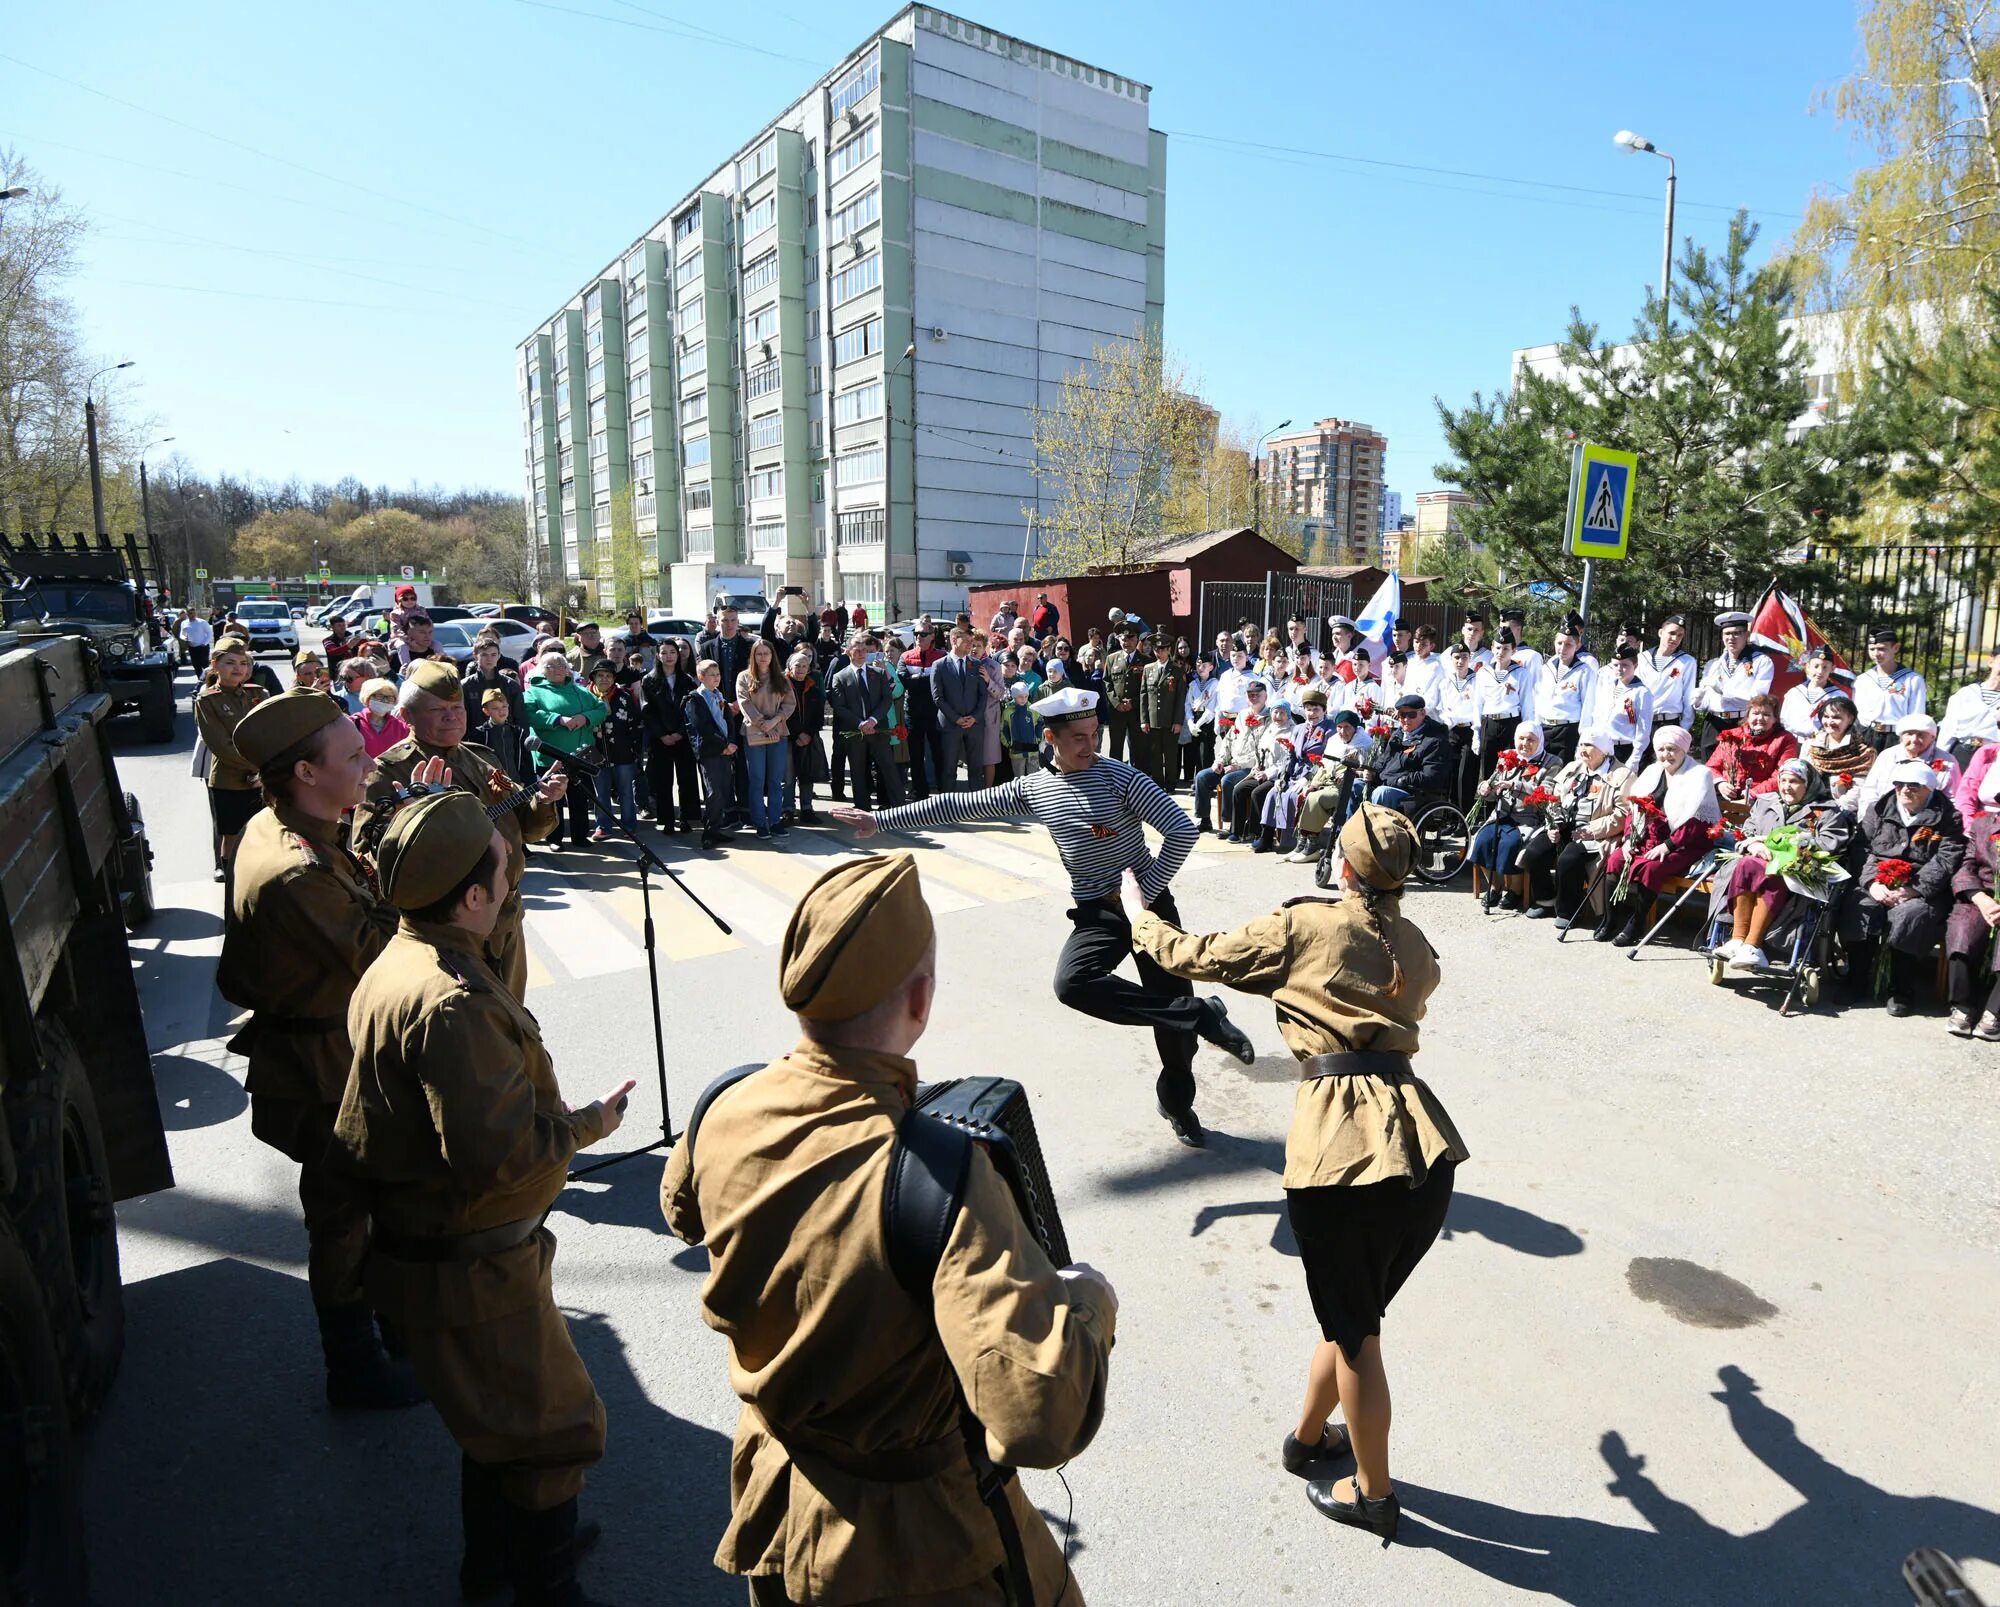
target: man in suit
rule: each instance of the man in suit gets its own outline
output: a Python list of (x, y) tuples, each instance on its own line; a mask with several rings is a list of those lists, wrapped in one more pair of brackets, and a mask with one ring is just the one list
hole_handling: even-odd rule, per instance
[(902, 803), (902, 788), (893, 762), (890, 736), (892, 691), (886, 670), (880, 667), (881, 639), (864, 633), (855, 635), (848, 648), (848, 665), (835, 675), (828, 691), (836, 743), (846, 749), (856, 808), (866, 808), (871, 797), (869, 774), (871, 766), (891, 804)]
[(1139, 755), (1134, 762), (1169, 792), (1173, 790), (1179, 765), (1179, 734), (1185, 717), (1186, 677), (1172, 661), (1173, 643), (1163, 630), (1153, 641), (1155, 661), (1145, 666), (1140, 681), (1138, 702), (1139, 736), (1134, 744)]
[(936, 709), (939, 760), (937, 782), (939, 791), (956, 789), (960, 759), (965, 763), (968, 784), (976, 785), (982, 768), (980, 760), (987, 695), (985, 675), (980, 665), (969, 657), (970, 631), (959, 627), (951, 632), (951, 652), (931, 670), (932, 691)]
[(1104, 680), (1104, 705), (1109, 757), (1139, 764), (1141, 757), (1136, 706), (1137, 682), (1145, 664), (1139, 650), (1140, 632), (1128, 623), (1120, 631), (1121, 646), (1109, 654), (1105, 661)]

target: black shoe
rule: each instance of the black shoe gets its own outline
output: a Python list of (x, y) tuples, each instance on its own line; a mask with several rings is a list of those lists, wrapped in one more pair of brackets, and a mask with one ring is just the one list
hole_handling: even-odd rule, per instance
[(1335, 1522), (1366, 1530), (1381, 1537), (1386, 1547), (1396, 1534), (1400, 1516), (1400, 1502), (1394, 1491), (1379, 1499), (1366, 1498), (1354, 1481), (1354, 1499), (1350, 1502), (1339, 1498), (1336, 1492), (1341, 1480), (1312, 1480), (1307, 1487), (1308, 1498), (1312, 1506)]
[(510, 1507), (508, 1511), (508, 1572), (514, 1586), (516, 1607), (588, 1607), (588, 1601), (575, 1577), (580, 1556), (598, 1539), (599, 1529), (596, 1524), (579, 1524), (575, 1496), (558, 1506), (538, 1513)]
[(1503, 893), (1499, 901), (1499, 908), (1504, 912), (1512, 912), (1521, 910), (1522, 902), (1520, 895), (1514, 891), (1510, 890)]
[(496, 1468), (461, 1455), (461, 1506), (464, 1546), (459, 1572), (460, 1596), (466, 1601), (478, 1601), (498, 1596), (508, 1583), (507, 1559), (508, 1509), (500, 1492)]
[(1885, 1009), (1888, 1016), (1898, 1018), (1910, 1016), (1914, 1008), (1908, 999), (1900, 995), (1892, 993), (1886, 998)]
[(1206, 1132), (1192, 1107), (1176, 1112), (1161, 1102), (1156, 1104), (1157, 1111), (1168, 1123), (1179, 1142), (1188, 1148), (1200, 1149), (1206, 1147)]
[(1641, 915), (1634, 915), (1614, 937), (1615, 946), (1630, 949), (1636, 949), (1648, 930), (1646, 919)]
[(1225, 1005), (1219, 996), (1211, 995), (1205, 1000), (1212, 1013), (1210, 1030), (1202, 1036), (1246, 1065), (1254, 1064), (1256, 1052), (1248, 1036), (1228, 1018)]
[(1323, 1476), (1334, 1463), (1347, 1459), (1352, 1455), (1351, 1439), (1346, 1424), (1329, 1421), (1323, 1427), (1321, 1440), (1316, 1445), (1306, 1446), (1290, 1433), (1286, 1434), (1281, 1450), (1281, 1460), (1286, 1471), (1307, 1479)]
[(1480, 906), (1483, 911), (1490, 913), (1500, 901), (1500, 894), (1498, 888), (1490, 885), (1480, 896)]
[(1207, 822), (1197, 820), (1196, 825), (1197, 835), (1201, 835), (1212, 834), (1214, 829)]
[(375, 1328), (373, 1312), (359, 1304), (319, 1313), (319, 1325), (326, 1366), (326, 1397), (335, 1410), (400, 1410), (421, 1404), (428, 1398), (410, 1366), (385, 1354)]
[(1276, 841), (1268, 834), (1258, 836), (1255, 841), (1254, 852), (1261, 854), (1275, 852), (1277, 847)]
[(821, 823), (822, 817), (812, 809), (808, 808), (800, 811), (797, 816), (797, 823), (801, 825), (815, 826)]
[(1531, 919), (1537, 919), (1550, 918), (1555, 914), (1553, 905), (1536, 904), (1529, 907), (1524, 913), (1524, 918)]
[(715, 851), (721, 844), (723, 838), (717, 833), (705, 831), (700, 840), (700, 849), (705, 852)]

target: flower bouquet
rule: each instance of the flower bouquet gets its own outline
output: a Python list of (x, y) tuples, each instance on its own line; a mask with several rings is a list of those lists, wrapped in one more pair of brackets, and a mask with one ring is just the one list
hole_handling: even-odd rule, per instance
[[(1501, 751), (1497, 756), (1495, 773), (1489, 780), (1494, 783), (1501, 783), (1506, 776), (1522, 767), (1522, 760), (1518, 750), (1510, 748)], [(1467, 816), (1467, 829), (1475, 829), (1492, 808), (1495, 794), (1490, 792), (1476, 800), (1473, 808)], [(1539, 774), (1538, 766), (1531, 774)]]
[[(1762, 839), (1765, 865), (1770, 874), (1780, 877), (1794, 894), (1818, 902), (1825, 902), (1834, 887), (1850, 877), (1835, 855), (1814, 843), (1807, 828), (1799, 826), (1778, 826)], [(1722, 863), (1728, 863), (1743, 856), (1740, 848), (1726, 855)]]
[[(1877, 860), (1872, 881), (1891, 890), (1905, 887), (1914, 876), (1917, 867), (1909, 861), (1894, 857)], [(1885, 935), (1879, 942), (1874, 978), (1874, 995), (1879, 998), (1887, 991), (1891, 973), (1891, 947)]]
[(1628, 894), (1639, 857), (1645, 850), (1651, 823), (1657, 821), (1664, 825), (1667, 819), (1663, 807), (1649, 795), (1635, 794), (1626, 800), (1631, 810), (1623, 843), (1624, 861), (1618, 882), (1610, 894), (1611, 901), (1615, 902)]

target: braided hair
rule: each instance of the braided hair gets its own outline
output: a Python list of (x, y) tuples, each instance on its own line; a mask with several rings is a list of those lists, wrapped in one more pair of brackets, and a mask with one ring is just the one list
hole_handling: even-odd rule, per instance
[[(1382, 903), (1400, 897), (1401, 885), (1391, 889), (1378, 888), (1356, 873), (1351, 878), (1348, 894), (1356, 899), (1361, 909), (1364, 926), (1381, 948), (1389, 963), (1388, 995), (1393, 998), (1403, 990), (1405, 979), (1400, 963), (1384, 929)], [(1378, 840), (1368, 806), (1364, 806), (1356, 815), (1379, 864), (1386, 845)]]

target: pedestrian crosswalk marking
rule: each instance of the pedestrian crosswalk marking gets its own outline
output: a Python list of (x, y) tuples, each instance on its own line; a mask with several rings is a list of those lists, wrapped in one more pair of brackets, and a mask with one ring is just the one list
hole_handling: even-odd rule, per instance
[(1584, 522), (1584, 528), (1617, 532), (1619, 528), (1618, 508), (1612, 492), (1612, 475), (1607, 469), (1600, 472), (1597, 478), (1596, 489), (1590, 499)]

